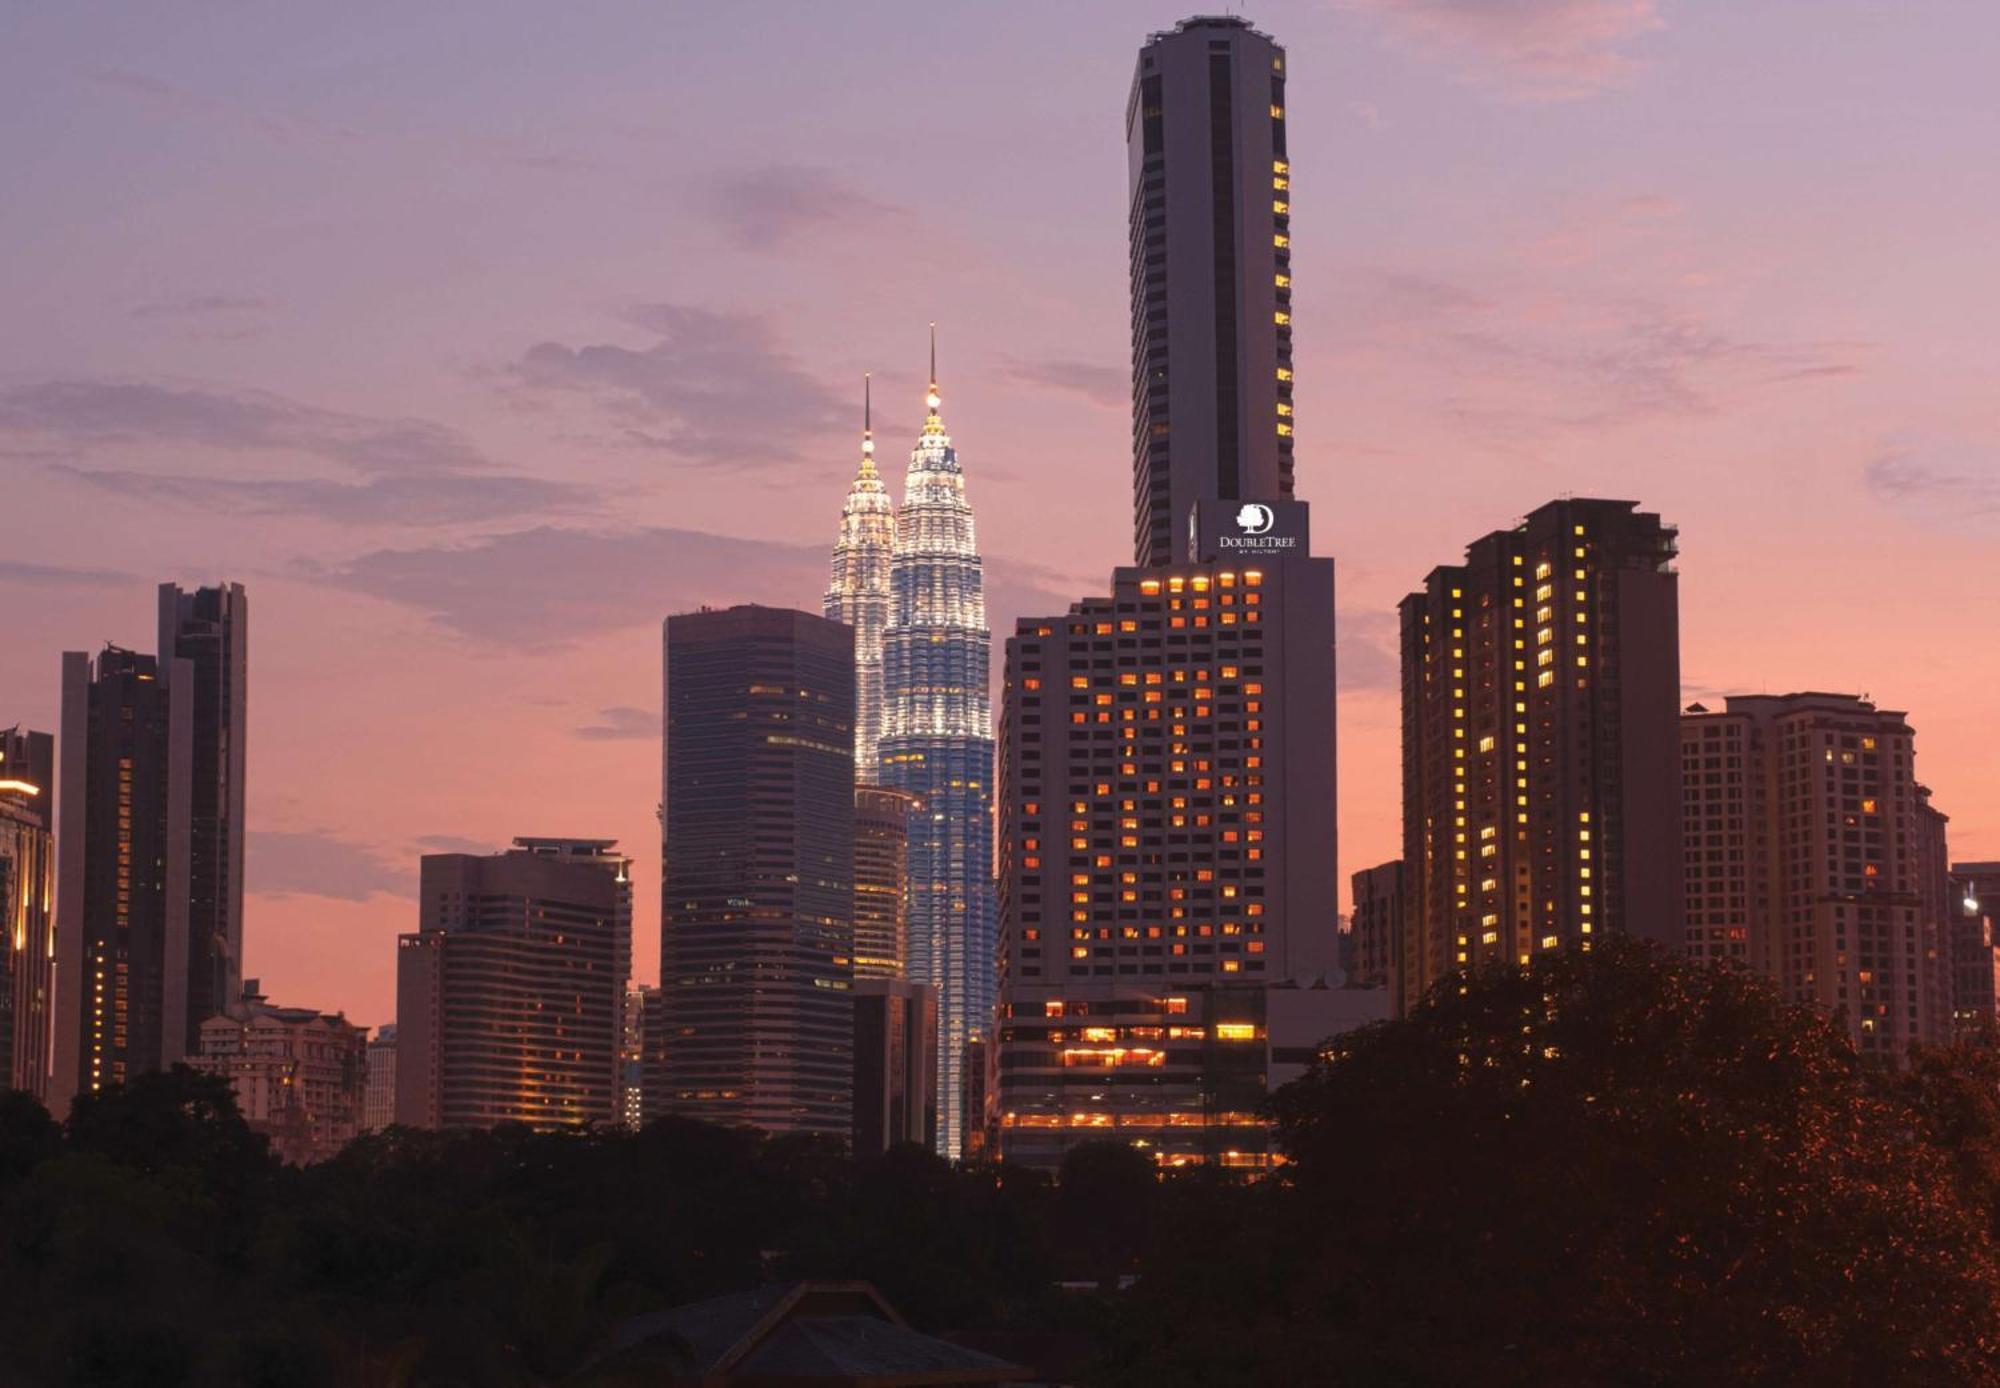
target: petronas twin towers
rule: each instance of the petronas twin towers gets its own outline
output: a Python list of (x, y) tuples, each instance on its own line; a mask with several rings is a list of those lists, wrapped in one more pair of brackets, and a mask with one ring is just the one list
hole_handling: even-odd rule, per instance
[(961, 1154), (966, 1042), (990, 1034), (996, 923), (991, 864), (993, 747), (988, 677), (990, 640), (984, 601), (982, 567), (961, 465), (942, 422), (934, 345), (925, 424), (908, 464), (901, 507), (896, 507), (875, 465), (871, 420), (865, 412), (861, 464), (843, 511), (823, 613), (854, 628), (856, 640), (856, 779), (914, 795), (908, 845), (908, 978), (938, 990), (938, 1149), (952, 1158)]

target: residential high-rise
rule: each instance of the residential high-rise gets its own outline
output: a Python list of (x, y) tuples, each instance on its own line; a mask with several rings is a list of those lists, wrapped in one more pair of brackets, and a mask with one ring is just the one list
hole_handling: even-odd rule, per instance
[(622, 1007), (630, 962), (631, 902), (630, 860), (616, 851), (616, 840), (521, 837), (503, 854), (427, 854), (421, 859), (420, 930), (398, 937), (396, 1123), (436, 1130), (520, 1121), (541, 1130), (620, 1119)]
[(1149, 38), (1139, 56), (1124, 121), (1128, 151), (1133, 403), (1134, 555), (1139, 566), (1185, 564), (1191, 557), (1185, 521), (1197, 499), (1271, 501), (1292, 496), (1294, 435), (1291, 302), (1291, 169), (1286, 138), (1286, 51), (1238, 17), (1200, 16)]
[(363, 1106), (363, 1130), (368, 1131), (381, 1130), (395, 1124), (395, 1087), (396, 1025), (392, 1022), (378, 1027), (374, 1035), (367, 1041), (365, 1055), (366, 1075)]
[(676, 615), (665, 623), (666, 713), (665, 855), (660, 998), (664, 1028), (664, 1090), (657, 1108), (727, 1125), (849, 1137), (852, 1116), (854, 892), (854, 635), (848, 626), (801, 612), (754, 605)]
[(1927, 863), (1942, 869), (1941, 856), (1922, 851), (1924, 796), (1914, 777), (1914, 735), (1905, 718), (1852, 695), (1812, 693), (1730, 696), (1721, 712), (1693, 705), (1681, 719), (1686, 812), (1686, 944), (1697, 958), (1745, 963), (1771, 977), (1788, 1000), (1817, 1006), (1842, 1019), (1862, 1054), (1896, 1060), (1914, 1043), (1936, 1043), (1950, 1035), (1948, 965), (1942, 884), (1926, 885)]
[(824, 598), (823, 616), (854, 629), (856, 680), (855, 771), (857, 783), (872, 784), (879, 779), (877, 750), (883, 719), (883, 634), (888, 622), (891, 603), (890, 580), (896, 537), (895, 505), (876, 467), (872, 431), (872, 401), (864, 378), (864, 424), (859, 468), (842, 511), (839, 535), (833, 552), (831, 581)]
[(173, 584), (162, 584), (158, 594), (158, 662), (163, 672), (184, 659), (191, 667), (191, 688), (188, 829), (188, 921), (186, 974), (191, 995), (186, 1045), (191, 1050), (197, 1045), (200, 1020), (235, 1006), (241, 990), (248, 676), (248, 602), (240, 583), (187, 591)]
[(1949, 947), (1952, 969), (1953, 1035), (1965, 1038), (1989, 1033), (2000, 1026), (2000, 862), (1957, 862), (1950, 867), (1952, 909)]
[(1351, 875), (1353, 909), (1351, 925), (1353, 956), (1348, 985), (1372, 988), (1392, 986), (1395, 950), (1402, 938), (1402, 914), (1404, 906), (1404, 866), (1400, 858)]
[(902, 979), (907, 975), (909, 882), (908, 863), (909, 828), (920, 802), (906, 793), (879, 786), (857, 786), (855, 816), (856, 833), (853, 970), (857, 979)]
[(1621, 932), (1678, 946), (1682, 938), (1681, 785), (1677, 728), (1679, 680), (1675, 531), (1630, 502), (1578, 498), (1544, 504), (1515, 527), (1474, 541), (1463, 564), (1437, 568), (1401, 606), (1404, 787), (1405, 941), (1398, 955), (1397, 1004), (1407, 1011), (1440, 977), (1488, 961), (1525, 962), (1537, 954)]
[(241, 1114), (253, 1129), (268, 1136), (279, 1159), (301, 1166), (335, 1157), (363, 1129), (368, 1071), (366, 1030), (348, 1022), (343, 1014), (269, 1005), (252, 979), (237, 1005), (200, 1023), (200, 1049), (188, 1059), (193, 1068), (231, 1081)]
[(0, 1084), (47, 1099), (55, 967), (54, 904), (55, 870), (53, 805), (55, 798), (54, 740), (50, 734), (16, 728), (0, 730)]
[(878, 1153), (897, 1143), (914, 1142), (929, 1148), (935, 1145), (937, 1118), (936, 1092), (938, 1023), (935, 991), (925, 985), (880, 977), (857, 979), (854, 988), (854, 1051), (852, 1152), (858, 1157)]
[(883, 639), (884, 719), (878, 750), (882, 784), (916, 795), (923, 808), (910, 825), (907, 977), (937, 989), (940, 1015), (938, 1151), (953, 1158), (960, 1153), (965, 1042), (990, 1032), (994, 999), (995, 902), (992, 875), (993, 747), (988, 684), (990, 639), (983, 592), (983, 574), (962, 467), (941, 420), (934, 340), (923, 432), (912, 452), (897, 518), (889, 621)]

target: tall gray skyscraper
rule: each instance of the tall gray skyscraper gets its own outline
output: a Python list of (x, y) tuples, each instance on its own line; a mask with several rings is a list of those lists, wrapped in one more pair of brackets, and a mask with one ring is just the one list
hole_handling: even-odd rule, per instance
[(170, 583), (159, 586), (159, 663), (164, 670), (185, 659), (192, 669), (192, 690), (188, 840), (188, 980), (200, 1016), (190, 1017), (187, 1045), (190, 1054), (198, 1047), (200, 1020), (235, 1005), (242, 987), (248, 613), (244, 589), (239, 583), (186, 591)]
[(988, 681), (990, 642), (983, 592), (983, 570), (961, 464), (941, 421), (934, 348), (925, 425), (910, 460), (897, 521), (889, 623), (884, 635), (884, 724), (879, 750), (882, 784), (917, 796), (921, 808), (912, 818), (907, 849), (909, 890), (907, 978), (937, 989), (939, 1017), (938, 1151), (953, 1158), (961, 1154), (963, 1070), (967, 1042), (990, 1034), (995, 984), (996, 910), (992, 869), (993, 745)]
[(1201, 16), (1151, 37), (1141, 50), (1126, 112), (1134, 390), (1134, 534), (1136, 561), (1141, 567), (1190, 562), (1189, 511), (1200, 498), (1270, 502), (1293, 494), (1290, 169), (1285, 120), (1286, 51), (1238, 17)]
[(660, 1005), (664, 1029), (664, 1093), (645, 1108), (779, 1133), (812, 1132), (846, 1139), (851, 1127), (853, 1073), (854, 739), (853, 633), (847, 626), (802, 612), (748, 605), (676, 615), (666, 621), (666, 763)]
[(240, 996), (248, 622), (244, 588), (231, 584), (188, 592), (167, 584), (159, 589), (159, 657), (109, 647), (95, 660), (81, 651), (64, 654), (59, 784), (56, 1032), (50, 1098), (59, 1111), (79, 1092), (92, 1092), (198, 1054), (200, 1023), (225, 1012)]

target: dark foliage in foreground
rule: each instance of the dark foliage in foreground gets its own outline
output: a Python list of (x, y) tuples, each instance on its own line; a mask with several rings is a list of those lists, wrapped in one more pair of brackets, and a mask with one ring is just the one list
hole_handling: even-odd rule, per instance
[[(1108, 1385), (1842, 1382), (2000, 1382), (2000, 1061), (1987, 1049), (1931, 1053), (1893, 1077), (1869, 1073), (1816, 1017), (1779, 1006), (1758, 982), (1616, 947), (1483, 976), (1404, 1021), (1354, 1034), (1276, 1103), (1292, 1165), (1254, 1187), (1200, 1172), (1160, 1182), (1125, 1148), (1080, 1148), (1057, 1183), (1033, 1173), (953, 1170), (914, 1148), (855, 1164), (830, 1147), (666, 1120), (638, 1134), (389, 1133), (361, 1139), (337, 1160), (302, 1172), (275, 1165), (218, 1084), (181, 1070), (87, 1102), (61, 1127), (24, 1096), (0, 1096), (0, 1376), (5, 1385), (478, 1386), (588, 1383), (591, 1350), (621, 1317), (783, 1278), (869, 1278), (923, 1330), (1083, 1333), (1101, 1348), (1085, 1382)], [(1057, 1281), (1115, 1284), (1134, 1274), (1132, 1290), (1079, 1297)]]

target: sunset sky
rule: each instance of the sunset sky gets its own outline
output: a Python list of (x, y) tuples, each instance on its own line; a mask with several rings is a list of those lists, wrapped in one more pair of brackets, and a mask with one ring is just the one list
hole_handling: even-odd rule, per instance
[[(252, 602), (247, 968), (277, 1001), (391, 1018), (396, 932), (414, 927), (418, 855), (530, 834), (619, 837), (640, 861), (635, 972), (657, 972), (660, 619), (699, 604), (751, 600), (817, 609), (857, 443), (862, 372), (873, 371), (881, 457), (897, 479), (920, 420), (926, 322), (938, 320), (944, 407), (978, 515), (996, 649), (1016, 616), (1060, 611), (1131, 557), (1124, 110), (1137, 45), (1183, 12), (1137, 3), (355, 3), (307, 8), (225, 0), (144, 5), (79, 2), (0, 9), (0, 306), (0, 725), (56, 726), (60, 651), (113, 641), (152, 650), (155, 583), (245, 582)], [(1993, 93), (2000, 6), (1968, 0), (1339, 0), (1246, 11), (1289, 50), (1300, 493), (1313, 504), (1315, 547), (1339, 561), (1342, 876), (1399, 851), (1394, 602), (1473, 538), (1562, 493), (1636, 498), (1680, 527), (1685, 698), (1801, 688), (1861, 692), (1912, 716), (1920, 774), (1950, 817), (1955, 858), (2000, 858), (2000, 105)]]

